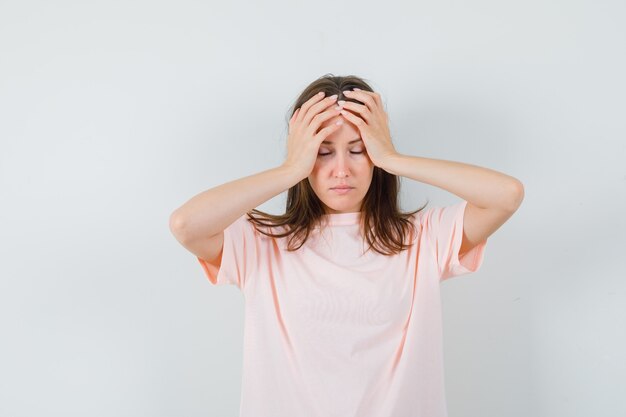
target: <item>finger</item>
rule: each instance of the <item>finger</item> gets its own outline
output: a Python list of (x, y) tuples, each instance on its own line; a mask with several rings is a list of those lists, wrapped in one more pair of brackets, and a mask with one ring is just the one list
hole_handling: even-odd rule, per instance
[(369, 109), (365, 106), (351, 101), (345, 101), (342, 105), (342, 107), (360, 115), (363, 119), (369, 123), (369, 122), (371, 118), (371, 113)]
[(373, 97), (377, 104), (381, 106), (382, 109), (382, 98), (380, 94), (376, 92), (364, 90), (357, 88), (352, 89), (355, 91), (360, 91)]
[(296, 119), (300, 109), (299, 107), (298, 109), (296, 109), (294, 113), (292, 115), (289, 122), (290, 123), (294, 121)]
[(314, 119), (319, 115), (326, 109), (328, 109), (335, 104), (337, 98), (335, 94), (334, 96), (327, 97), (309, 107), (306, 113), (301, 116), (302, 121), (306, 125), (311, 125)]
[(321, 92), (309, 98), (301, 107), (303, 111), (299, 112), (299, 116), (297, 120), (301, 121), (305, 119), (307, 113), (309, 108), (313, 106), (315, 104), (325, 99), (324, 94), (324, 92)]
[(384, 109), (384, 104), (383, 106), (382, 98), (380, 94), (376, 92), (372, 92), (361, 90), (359, 91), (364, 91), (364, 92), (372, 97), (377, 105), (380, 109)]
[(365, 121), (359, 117), (350, 112), (346, 110), (341, 110), (340, 113), (344, 118), (357, 126), (359, 126), (366, 123), (365, 122)]
[(335, 109), (334, 103), (333, 106), (325, 111), (316, 115), (311, 122), (310, 127), (315, 133), (323, 123), (328, 120), (339, 115), (340, 114), (340, 110)]
[(306, 115), (304, 115), (302, 119), (305, 124), (310, 124), (312, 119), (316, 116), (323, 110), (332, 104), (334, 104), (337, 98), (337, 95), (333, 95), (325, 98), (325, 99), (312, 105), (307, 111)]
[(346, 97), (355, 99), (367, 104), (365, 105), (373, 112), (377, 105), (376, 101), (372, 98), (373, 97), (362, 90), (356, 89), (354, 90), (347, 90), (343, 92)]
[(334, 123), (330, 125), (325, 127), (318, 132), (315, 137), (317, 139), (318, 145), (331, 134), (331, 133), (340, 128), (343, 123), (340, 124)]

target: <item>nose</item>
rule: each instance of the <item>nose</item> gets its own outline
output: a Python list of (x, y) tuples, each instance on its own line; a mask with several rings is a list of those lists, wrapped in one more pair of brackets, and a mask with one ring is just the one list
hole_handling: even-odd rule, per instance
[(338, 156), (335, 160), (334, 172), (334, 176), (342, 178), (348, 175), (349, 171), (348, 163), (345, 155), (341, 154), (341, 152), (338, 152)]

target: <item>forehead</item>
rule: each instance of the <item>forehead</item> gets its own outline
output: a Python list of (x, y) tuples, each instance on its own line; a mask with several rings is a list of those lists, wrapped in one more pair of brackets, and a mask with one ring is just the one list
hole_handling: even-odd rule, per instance
[(322, 123), (322, 129), (333, 124), (337, 121), (342, 121), (344, 122), (339, 128), (334, 130), (331, 134), (326, 137), (322, 144), (326, 146), (345, 146), (357, 144), (361, 137), (360, 132), (356, 126), (351, 123), (347, 122), (343, 116), (337, 116), (327, 120)]

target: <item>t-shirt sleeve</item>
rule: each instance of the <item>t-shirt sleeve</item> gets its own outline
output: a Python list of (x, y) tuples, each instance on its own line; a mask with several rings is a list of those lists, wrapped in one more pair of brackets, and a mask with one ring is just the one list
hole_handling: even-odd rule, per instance
[(462, 242), (463, 234), (464, 214), (467, 201), (464, 200), (456, 204), (443, 207), (431, 207), (424, 215), (425, 229), (429, 235), (429, 239), (434, 249), (440, 281), (477, 271), (482, 264), (486, 247), (487, 239), (480, 243), (466, 253), (459, 259), (459, 253)]
[(196, 256), (211, 284), (218, 285), (228, 284), (237, 286), (239, 289), (243, 289), (251, 274), (257, 257), (257, 232), (254, 227), (247, 219), (247, 215), (245, 214), (229, 225), (224, 231), (224, 239), (220, 265), (217, 267)]

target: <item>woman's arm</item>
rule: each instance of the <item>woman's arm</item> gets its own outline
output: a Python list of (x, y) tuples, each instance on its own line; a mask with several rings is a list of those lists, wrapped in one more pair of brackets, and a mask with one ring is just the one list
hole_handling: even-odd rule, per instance
[(222, 232), (237, 219), (247, 212), (277, 195), (299, 182), (301, 178), (284, 165), (267, 170), (220, 185), (205, 191), (195, 196), (173, 212), (170, 217), (170, 228), (172, 232), (179, 241), (192, 241), (196, 239), (214, 236)]
[(486, 209), (490, 208), (509, 211), (516, 211), (523, 199), (524, 193), (522, 183), (514, 177), (486, 168), (459, 162), (405, 155), (397, 153), (384, 161), (382, 168), (392, 174), (407, 177), (434, 186), (438, 187), (450, 192), (480, 208)]
[(383, 161), (384, 169), (395, 175), (400, 175), (444, 189), (467, 201), (464, 213), (462, 242), (459, 252), (459, 258), (482, 242), (484, 242), (513, 215), (520, 205), (524, 197), (524, 188), (522, 183), (515, 178), (493, 170), (465, 163), (394, 154)]

